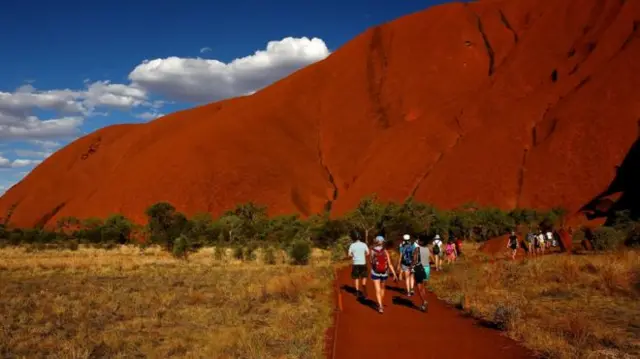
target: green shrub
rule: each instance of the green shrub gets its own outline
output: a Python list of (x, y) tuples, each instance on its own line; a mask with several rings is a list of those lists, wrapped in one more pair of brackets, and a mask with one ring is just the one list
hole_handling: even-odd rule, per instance
[(331, 258), (333, 262), (338, 262), (343, 260), (347, 254), (351, 242), (351, 238), (348, 236), (341, 236), (331, 248)]
[(244, 253), (243, 248), (240, 246), (236, 246), (233, 251), (233, 257), (238, 260), (242, 260), (245, 258), (243, 257)]
[(308, 264), (311, 256), (312, 247), (309, 241), (299, 239), (294, 241), (290, 249), (290, 256), (293, 264), (300, 265), (304, 265)]
[(267, 264), (272, 265), (276, 264), (277, 260), (276, 255), (276, 249), (271, 246), (264, 248), (263, 257), (264, 263)]
[(66, 243), (66, 249), (73, 251), (77, 251), (79, 249), (79, 245), (77, 240), (71, 240)]
[(173, 256), (177, 258), (186, 258), (188, 249), (188, 239), (185, 235), (180, 235), (179, 237), (175, 239), (173, 244), (172, 251)]
[(244, 248), (244, 252), (243, 256), (246, 261), (254, 261), (256, 260), (256, 256), (255, 249), (253, 246), (248, 246)]
[(626, 238), (625, 233), (614, 228), (610, 227), (599, 227), (593, 231), (593, 236), (592, 240), (593, 246), (595, 250), (604, 251), (616, 250), (623, 244)]

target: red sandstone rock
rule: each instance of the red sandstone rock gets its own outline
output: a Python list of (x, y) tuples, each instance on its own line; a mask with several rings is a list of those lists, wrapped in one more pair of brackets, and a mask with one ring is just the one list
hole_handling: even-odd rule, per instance
[(252, 96), (219, 102), (165, 116), (146, 124), (109, 126), (77, 140), (48, 158), (0, 199), (0, 213), (17, 203), (12, 222), (21, 226), (55, 222), (60, 216), (104, 216), (117, 211), (139, 222), (144, 221), (144, 209), (156, 201), (169, 201), (186, 214), (207, 211), (217, 215), (239, 203), (252, 201), (268, 205), (272, 214), (299, 212), (305, 215), (321, 211), (328, 201), (333, 201), (333, 213), (340, 214), (350, 209), (364, 196), (376, 191), (382, 199), (404, 200), (409, 195), (448, 209), (470, 201), (509, 209), (517, 206), (543, 208), (562, 205), (573, 213), (605, 189), (615, 175), (615, 169), (636, 139), (640, 104), (640, 1), (557, 0), (501, 0), (437, 6), (369, 30), (352, 40), (325, 60), (301, 70)]

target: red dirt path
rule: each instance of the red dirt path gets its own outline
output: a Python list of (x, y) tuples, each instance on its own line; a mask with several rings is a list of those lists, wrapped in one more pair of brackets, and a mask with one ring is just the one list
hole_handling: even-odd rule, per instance
[[(353, 282), (350, 277), (350, 266), (338, 271), (337, 281), (340, 291), (342, 306), (336, 331), (334, 359), (361, 358), (511, 358), (534, 358), (533, 354), (497, 331), (482, 326), (475, 320), (466, 317), (460, 312), (439, 301), (433, 294), (429, 293), (429, 313), (423, 313), (414, 308), (392, 303), (395, 296), (407, 300), (406, 296), (389, 288), (385, 296), (385, 313), (381, 314), (357, 300), (344, 286), (353, 287)], [(369, 297), (374, 297), (373, 286), (368, 282)], [(395, 283), (391, 280), (388, 287), (401, 287), (400, 282)], [(415, 302), (420, 302), (416, 293)]]

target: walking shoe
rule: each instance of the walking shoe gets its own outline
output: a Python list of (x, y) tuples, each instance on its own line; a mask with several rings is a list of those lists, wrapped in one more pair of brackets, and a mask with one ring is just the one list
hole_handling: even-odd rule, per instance
[(381, 315), (382, 314), (384, 310), (383, 311), (383, 306), (379, 306), (378, 311)]

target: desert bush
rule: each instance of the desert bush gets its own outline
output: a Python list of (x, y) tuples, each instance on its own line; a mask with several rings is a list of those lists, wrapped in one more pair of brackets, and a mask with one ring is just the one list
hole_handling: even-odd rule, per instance
[(263, 255), (263, 260), (265, 264), (273, 265), (276, 264), (277, 260), (276, 255), (276, 249), (271, 246), (267, 246), (269, 247), (264, 248)]
[(217, 245), (214, 250), (214, 259), (218, 261), (221, 261), (225, 259), (226, 255), (226, 248), (220, 245)]
[(256, 259), (256, 248), (253, 246), (249, 245), (244, 248), (244, 250), (243, 257), (245, 261), (255, 261)]
[(179, 258), (186, 258), (188, 250), (188, 239), (185, 235), (181, 235), (175, 239), (172, 248), (172, 253), (174, 257)]
[(244, 258), (244, 254), (243, 247), (238, 245), (239, 246), (234, 247), (233, 252), (233, 257), (238, 260), (243, 260)]
[(290, 256), (293, 264), (300, 265), (304, 265), (308, 264), (311, 256), (311, 250), (312, 250), (310, 242), (306, 240), (302, 239), (297, 239), (299, 240), (294, 241), (290, 249)]
[(615, 250), (619, 248), (624, 243), (625, 239), (625, 233), (619, 230), (612, 227), (600, 227), (592, 231), (593, 235), (592, 242), (595, 249), (601, 251), (606, 251)]
[(508, 330), (514, 327), (516, 323), (520, 320), (521, 314), (519, 308), (511, 304), (499, 303), (496, 307), (493, 318), (494, 323), (499, 329), (504, 330)]

